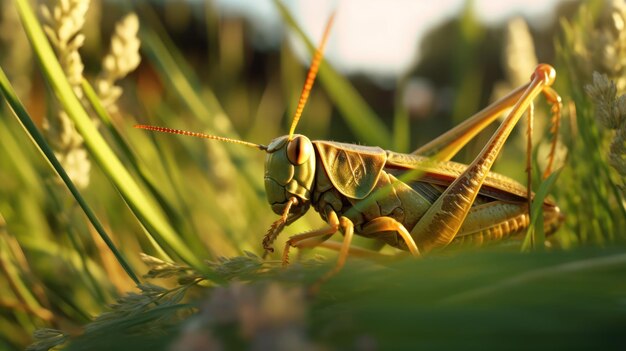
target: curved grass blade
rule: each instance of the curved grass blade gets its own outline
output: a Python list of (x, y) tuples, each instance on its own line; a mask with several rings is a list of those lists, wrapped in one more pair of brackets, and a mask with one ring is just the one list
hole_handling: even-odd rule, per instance
[(122, 254), (117, 248), (106, 232), (94, 213), (86, 202), (65, 171), (42, 135), (37, 128), (13, 90), (3, 70), (0, 67), (0, 89), (15, 115), (28, 134), (44, 156), (59, 175), (83, 210), (90, 221), (128, 275), (135, 283), (139, 283), (139, 279), (130, 266)]
[(406, 89), (406, 84), (407, 78), (403, 77), (397, 85), (394, 104), (394, 113), (393, 134), (392, 139), (394, 144), (393, 146), (393, 150), (400, 153), (408, 153), (412, 150), (409, 149), (410, 145), (410, 130), (411, 132), (410, 123), (409, 112), (406, 106), (404, 106), (403, 100), (403, 96)]
[[(22, 309), (30, 315), (33, 315), (42, 320), (52, 320), (52, 313), (40, 303), (33, 291), (29, 288), (27, 280), (21, 273), (19, 265), (12, 256), (11, 250), (7, 240), (6, 234), (3, 230), (0, 234), (0, 270), (3, 274), (8, 286), (7, 290), (12, 291), (18, 303), (21, 308), (15, 310), (14, 313), (20, 313), (19, 310)], [(29, 322), (35, 322), (29, 318)], [(30, 327), (34, 327), (33, 323)]]
[(534, 242), (537, 247), (542, 247), (545, 239), (543, 224), (543, 220), (542, 207), (544, 200), (560, 174), (560, 170), (550, 174), (546, 180), (541, 183), (533, 199), (530, 213), (531, 217), (531, 223), (530, 223), (522, 245), (522, 251), (528, 251), (533, 245)]
[[(168, 216), (175, 224), (188, 246), (197, 256), (204, 257), (208, 255), (205, 245), (200, 241), (198, 236), (194, 235), (190, 225), (180, 214), (167, 200), (161, 192), (157, 181), (152, 175), (137, 158), (135, 154), (123, 137), (114, 126), (108, 113), (102, 104), (95, 91), (86, 79), (83, 79), (81, 85), (86, 98), (90, 103), (93, 110), (110, 132), (116, 144), (128, 159), (130, 165), (139, 176)], [(179, 203), (183, 202), (179, 198)]]
[[(166, 32), (162, 30), (158, 31), (154, 29), (160, 26), (151, 9), (147, 6), (139, 4), (142, 17), (149, 21), (152, 27), (142, 26), (140, 32), (142, 43), (142, 49), (155, 65), (159, 74), (169, 85), (191, 112), (206, 125), (208, 134), (215, 134), (235, 139), (241, 139), (213, 92), (205, 86), (202, 86), (202, 97), (198, 93), (200, 84), (192, 73), (192, 69), (185, 64), (184, 56), (180, 54)], [(252, 169), (248, 154), (236, 147), (216, 143), (213, 147), (218, 148), (225, 148), (233, 163), (241, 166), (246, 181), (260, 197), (264, 198), (264, 187), (256, 169)]]
[(208, 269), (201, 262), (185, 245), (173, 229), (165, 220), (154, 204), (153, 200), (147, 197), (99, 133), (70, 86), (56, 57), (34, 13), (26, 0), (16, 0), (17, 9), (30, 42), (35, 52), (43, 73), (64, 109), (68, 114), (83, 137), (87, 148), (98, 164), (116, 187), (135, 215), (148, 232), (150, 240), (156, 241), (161, 248), (170, 255), (174, 255), (179, 257), (189, 264), (202, 271)]

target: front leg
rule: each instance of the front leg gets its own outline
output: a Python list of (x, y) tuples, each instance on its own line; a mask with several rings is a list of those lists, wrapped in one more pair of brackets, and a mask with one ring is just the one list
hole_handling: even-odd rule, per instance
[[(354, 225), (351, 220), (343, 216), (339, 218), (334, 210), (328, 209), (327, 216), (330, 227), (314, 231), (293, 236), (286, 243), (285, 249), (283, 253), (283, 265), (288, 264), (289, 258), (289, 249), (292, 247), (300, 248), (311, 247), (324, 241), (334, 234), (337, 230), (341, 230), (344, 236), (339, 252), (338, 258), (334, 267), (315, 283), (312, 287), (312, 291), (317, 291), (320, 285), (341, 270), (345, 263), (350, 249), (350, 245), (354, 234)], [(321, 239), (319, 240), (311, 240), (313, 239)]]
[(285, 226), (288, 220), (291, 207), (299, 202), (296, 197), (291, 197), (287, 203), (280, 218), (272, 224), (265, 235), (262, 243), (264, 250), (263, 258), (265, 258), (269, 253), (274, 252), (273, 243)]
[[(282, 262), (284, 266), (289, 264), (289, 251), (291, 247), (301, 248), (302, 247), (315, 247), (310, 242), (312, 238), (318, 239), (317, 242), (320, 243), (326, 240), (339, 230), (340, 222), (337, 215), (333, 209), (327, 209), (327, 215), (329, 227), (316, 230), (292, 236), (287, 241), (284, 248)], [(306, 246), (302, 244), (306, 242)]]

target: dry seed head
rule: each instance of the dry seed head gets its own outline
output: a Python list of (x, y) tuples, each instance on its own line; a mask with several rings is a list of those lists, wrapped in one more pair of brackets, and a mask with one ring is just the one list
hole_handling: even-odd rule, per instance
[(626, 120), (626, 95), (622, 95), (617, 98), (614, 104), (612, 112), (613, 112), (614, 121), (615, 125), (621, 129), (624, 129)]
[(626, 95), (617, 96), (617, 89), (616, 84), (605, 75), (594, 72), (593, 79), (593, 84), (588, 85), (584, 88), (594, 102), (596, 119), (606, 128), (616, 130), (610, 145), (609, 154), (609, 163), (622, 177), (626, 177)]
[(593, 83), (585, 86), (585, 90), (592, 100), (594, 104), (596, 118), (602, 126), (608, 129), (617, 129), (623, 124), (626, 119), (626, 101), (624, 96), (617, 97), (617, 89), (616, 84), (607, 77), (607, 75), (593, 72)]
[(79, 86), (82, 79), (82, 75), (84, 67), (80, 55), (78, 51), (83, 44), (85, 39), (84, 35), (80, 33), (85, 22), (85, 18), (90, 2), (89, 0), (61, 0), (51, 9), (42, 4), (41, 8), (41, 12), (44, 22), (44, 30), (55, 48), (61, 64), (75, 92), (79, 98), (82, 98), (82, 91)]
[(173, 277), (184, 278), (190, 276), (190, 274), (194, 273), (190, 267), (181, 265), (180, 264), (164, 261), (158, 258), (148, 255), (144, 253), (140, 253), (140, 259), (151, 269), (143, 277), (149, 279), (162, 278), (166, 278)]
[(625, 29), (626, 17), (626, 5), (623, 0), (606, 1), (602, 15), (595, 22), (586, 6), (582, 6), (580, 11), (581, 21), (580, 25), (572, 28), (572, 35), (568, 43), (572, 49), (576, 62), (584, 80), (591, 80), (592, 73), (596, 71), (607, 74), (608, 78), (615, 82), (618, 92), (623, 92), (626, 88), (626, 33)]
[(35, 343), (31, 344), (26, 349), (26, 351), (34, 351), (54, 349), (60, 345), (65, 343), (69, 339), (69, 335), (64, 333), (63, 331), (49, 328), (41, 328), (43, 329), (38, 329), (33, 332), (33, 338), (35, 339)]
[[(127, 321), (139, 315), (150, 311), (159, 306), (179, 304), (185, 293), (188, 287), (176, 287), (172, 289), (163, 288), (153, 284), (145, 283), (136, 285), (141, 293), (130, 292), (123, 296), (119, 297), (115, 303), (108, 306), (108, 311), (103, 313), (98, 316), (90, 323), (85, 326), (84, 330), (85, 334), (101, 332), (105, 330), (110, 330), (112, 325), (118, 325), (122, 321)], [(132, 326), (126, 329), (129, 333), (144, 331), (146, 328), (150, 328), (154, 331), (161, 331), (168, 326), (171, 327), (172, 323), (180, 323), (183, 316), (179, 311), (171, 311), (171, 313), (167, 313), (158, 319)]]
[(55, 7), (51, 9), (42, 4), (41, 8), (41, 12), (45, 23), (44, 27), (48, 33), (52, 41), (57, 43), (57, 50), (65, 51), (67, 45), (71, 42), (73, 37), (77, 35), (82, 29), (85, 22), (85, 17), (90, 1), (88, 0), (60, 0)]
[(605, 8), (600, 17), (594, 22), (590, 13), (583, 5), (580, 12), (581, 20), (579, 25), (567, 28), (568, 40), (567, 44), (572, 48), (572, 53), (580, 71), (582, 80), (593, 82), (585, 86), (585, 90), (594, 104), (596, 118), (601, 125), (608, 129), (616, 130), (613, 135), (608, 156), (610, 165), (622, 176), (626, 178), (626, 96), (622, 95), (626, 92), (626, 3), (621, 0), (614, 0), (605, 4)]
[(37, 329), (33, 334), (33, 336), (37, 339), (44, 339), (56, 337), (60, 336), (65, 335), (65, 333), (59, 330), (48, 328)]
[(157, 298), (168, 292), (166, 288), (156, 285), (149, 283), (142, 283), (137, 285), (137, 288), (139, 288), (144, 296), (147, 296)]
[(609, 163), (622, 177), (626, 179), (626, 126), (622, 125), (622, 126), (616, 133), (611, 143), (609, 154)]
[[(85, 16), (90, 3), (90, 0), (61, 0), (53, 7), (41, 6), (41, 13), (44, 21), (44, 30), (54, 47), (65, 74), (75, 93), (80, 100), (83, 96), (81, 85), (84, 67), (81, 57), (78, 51), (84, 43), (85, 39), (84, 35), (80, 33), (85, 22)], [(83, 146), (83, 140), (67, 114), (60, 109), (56, 116), (51, 116), (45, 120), (43, 125), (47, 138), (53, 147), (55, 154), (74, 183), (80, 188), (86, 187), (89, 183), (90, 163), (88, 155)]]
[(63, 167), (70, 178), (78, 188), (86, 188), (89, 183), (90, 163), (87, 151), (83, 148), (81, 142), (80, 147), (71, 148), (65, 152), (55, 152), (55, 155)]
[(109, 113), (115, 113), (118, 109), (115, 103), (123, 93), (122, 88), (114, 84), (119, 80), (123, 78), (138, 67), (141, 60), (139, 52), (140, 45), (140, 41), (138, 37), (139, 23), (137, 14), (131, 13), (118, 22), (116, 26), (115, 31), (111, 39), (110, 50), (103, 59), (102, 64), (103, 69), (96, 82), (96, 90), (105, 107)]

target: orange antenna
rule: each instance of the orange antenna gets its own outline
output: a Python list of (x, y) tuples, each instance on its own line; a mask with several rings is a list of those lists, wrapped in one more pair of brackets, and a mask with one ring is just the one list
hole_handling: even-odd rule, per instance
[(178, 134), (182, 135), (195, 137), (215, 140), (233, 143), (247, 146), (256, 148), (262, 150), (267, 150), (267, 146), (239, 140), (233, 139), (201, 133), (181, 130), (164, 127), (155, 126), (147, 125), (134, 125), (135, 128), (161, 132), (167, 133)]
[(289, 140), (291, 140), (308, 98), (322, 60), (325, 46), (334, 20), (335, 12), (333, 12), (327, 21), (324, 33), (321, 42), (316, 50), (308, 72), (306, 80), (294, 115), (289, 134)]

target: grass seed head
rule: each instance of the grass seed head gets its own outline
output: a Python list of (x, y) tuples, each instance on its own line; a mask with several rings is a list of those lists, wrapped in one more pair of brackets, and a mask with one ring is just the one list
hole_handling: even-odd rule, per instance
[(96, 89), (99, 97), (109, 113), (115, 113), (119, 110), (116, 103), (123, 92), (122, 88), (116, 85), (117, 81), (125, 77), (139, 66), (141, 59), (139, 52), (140, 45), (140, 41), (138, 37), (139, 23), (138, 17), (135, 13), (131, 13), (118, 22), (111, 40), (110, 49), (106, 56), (102, 59), (102, 70), (96, 82)]
[[(81, 88), (84, 66), (79, 51), (85, 40), (84, 34), (80, 33), (85, 23), (85, 16), (90, 4), (90, 0), (60, 0), (56, 5), (40, 6), (44, 24), (44, 30), (55, 49), (60, 62), (71, 86), (79, 99), (83, 98), (83, 92)], [(59, 109), (55, 115), (51, 115), (46, 118), (43, 125), (46, 136), (53, 147), (55, 154), (76, 186), (84, 189), (89, 183), (91, 164), (84, 148), (82, 137), (77, 131), (73, 123), (65, 112)]]

